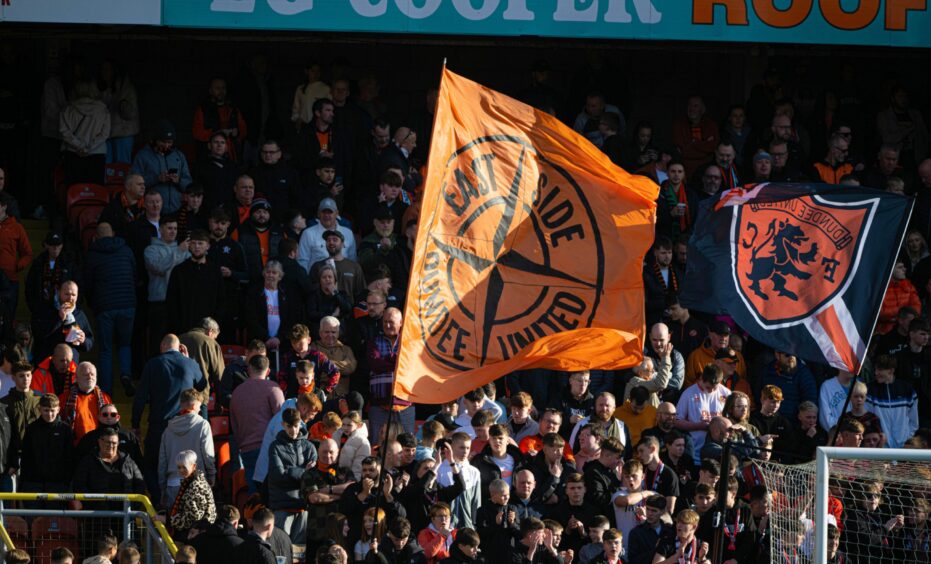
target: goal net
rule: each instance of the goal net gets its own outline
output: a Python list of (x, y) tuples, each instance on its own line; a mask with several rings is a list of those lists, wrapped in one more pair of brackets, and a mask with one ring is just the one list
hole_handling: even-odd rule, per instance
[(908, 449), (880, 449), (819, 447), (816, 461), (797, 465), (788, 465), (756, 460), (772, 498), (769, 516), (771, 562), (826, 564), (830, 562), (837, 564), (927, 562), (931, 545), (928, 520), (931, 495), (931, 451)]

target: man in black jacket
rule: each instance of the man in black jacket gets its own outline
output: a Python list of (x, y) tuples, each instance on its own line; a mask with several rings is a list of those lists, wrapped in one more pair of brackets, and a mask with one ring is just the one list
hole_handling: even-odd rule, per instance
[(411, 534), (411, 523), (405, 517), (399, 517), (390, 522), (386, 536), (378, 545), (377, 552), (371, 551), (366, 555), (365, 564), (425, 564), (426, 560), (422, 548)]
[[(119, 451), (119, 439), (117, 431), (112, 428), (101, 431), (98, 441), (98, 452), (86, 456), (77, 464), (72, 481), (72, 491), (83, 493), (125, 494), (145, 494), (145, 484), (140, 469), (127, 454)], [(119, 502), (113, 502), (118, 510), (123, 505)]]
[(63, 492), (67, 490), (71, 480), (74, 459), (72, 451), (72, 431), (71, 426), (63, 422), (58, 416), (60, 409), (59, 399), (54, 394), (46, 394), (39, 399), (40, 418), (27, 426), (21, 448), (20, 468), (22, 480), (20, 490), (26, 492)]
[(381, 497), (379, 506), (385, 510), (387, 522), (391, 522), (398, 516), (406, 517), (406, 510), (393, 496), (393, 481), (389, 475), (385, 473), (383, 485), (378, 488), (378, 481), (381, 474), (381, 468), (380, 459), (373, 457), (367, 457), (362, 462), (361, 480), (348, 486), (340, 498), (339, 508), (341, 513), (347, 516), (350, 526), (349, 541), (354, 544), (360, 538), (362, 527), (362, 516), (367, 509), (375, 506), (376, 498)]
[(231, 563), (236, 564), (277, 564), (277, 559), (268, 541), (274, 529), (274, 514), (268, 508), (261, 508), (255, 512), (252, 518), (252, 531), (245, 536), (244, 542), (237, 546), (232, 554)]
[(207, 256), (210, 246), (210, 239), (205, 231), (198, 230), (191, 233), (189, 247), (191, 258), (178, 266), (171, 273), (166, 294), (166, 302), (169, 324), (169, 329), (180, 334), (197, 325), (203, 318), (217, 315), (224, 301), (224, 279), (219, 265), (208, 261)]
[(262, 194), (266, 197), (277, 214), (276, 219), (280, 220), (283, 213), (291, 207), (297, 207), (298, 194), (303, 190), (297, 170), (286, 164), (282, 158), (283, 153), (280, 146), (276, 140), (268, 139), (262, 144), (260, 152), (261, 163), (250, 173), (255, 183), (257, 192)]
[(245, 254), (240, 244), (231, 237), (229, 231), (231, 223), (230, 217), (224, 208), (218, 207), (212, 211), (208, 221), (210, 244), (207, 256), (208, 262), (219, 265), (223, 281), (224, 300), (221, 306), (221, 310), (216, 317), (221, 327), (221, 333), (228, 335), (234, 335), (239, 325), (240, 308), (239, 304), (242, 290), (249, 280), (249, 276)]
[(73, 281), (62, 282), (59, 292), (59, 307), (54, 318), (45, 320), (33, 320), (36, 343), (34, 351), (35, 358), (44, 358), (52, 354), (55, 346), (60, 343), (66, 343), (73, 349), (75, 363), (79, 360), (79, 352), (87, 352), (92, 348), (94, 335), (91, 324), (85, 313), (77, 307), (78, 297), (78, 284)]
[(78, 271), (77, 266), (70, 257), (62, 253), (63, 247), (63, 239), (60, 233), (54, 232), (49, 232), (43, 242), (44, 251), (33, 260), (27, 275), (25, 287), (25, 294), (27, 306), (34, 317), (47, 318), (52, 318), (58, 314), (55, 305), (55, 298), (62, 282), (69, 280), (78, 280)]
[(189, 544), (197, 551), (199, 562), (203, 564), (228, 564), (235, 554), (236, 550), (244, 541), (238, 536), (237, 531), (240, 515), (238, 509), (231, 505), (225, 505), (220, 508), (217, 521), (209, 525), (205, 532), (190, 540)]
[(196, 162), (193, 171), (193, 178), (194, 182), (203, 186), (205, 193), (204, 205), (211, 209), (225, 203), (229, 198), (235, 183), (241, 172), (240, 167), (229, 159), (227, 139), (221, 130), (212, 134), (207, 144), (208, 153), (205, 158)]
[(280, 228), (271, 223), (271, 206), (265, 198), (256, 198), (252, 203), (248, 220), (238, 227), (233, 237), (238, 240), (244, 251), (250, 281), (254, 283), (262, 281), (262, 270), (269, 260), (276, 259), (278, 255), (278, 246), (282, 236)]
[(602, 442), (601, 454), (599, 458), (585, 464), (584, 472), (586, 495), (585, 493), (586, 502), (591, 504), (599, 510), (599, 514), (606, 515), (613, 515), (613, 509), (611, 497), (621, 486), (616, 470), (622, 458), (624, 447), (617, 438), (609, 437)]
[(74, 461), (80, 461), (87, 455), (97, 453), (98, 441), (104, 429), (113, 429), (117, 431), (119, 442), (119, 450), (127, 454), (141, 467), (143, 463), (143, 457), (138, 438), (131, 430), (120, 427), (120, 420), (121, 416), (116, 405), (108, 404), (102, 407), (98, 415), (98, 427), (84, 435), (74, 449)]

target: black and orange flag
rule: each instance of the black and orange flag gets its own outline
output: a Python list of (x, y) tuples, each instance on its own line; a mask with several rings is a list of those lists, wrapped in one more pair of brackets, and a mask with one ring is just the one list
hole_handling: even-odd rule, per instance
[(560, 370), (619, 369), (632, 366), (641, 360), (644, 329), (642, 259), (653, 239), (658, 187), (647, 178), (631, 175), (614, 165), (601, 151), (556, 118), (444, 69), (440, 90), (411, 273), (395, 388), (397, 398), (420, 403), (443, 403), (512, 371), (536, 367)]

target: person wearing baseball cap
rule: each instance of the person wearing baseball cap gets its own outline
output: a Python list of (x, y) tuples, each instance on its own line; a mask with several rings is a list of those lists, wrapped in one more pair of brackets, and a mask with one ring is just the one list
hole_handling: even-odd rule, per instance
[(182, 205), (182, 193), (192, 182), (191, 172), (184, 154), (175, 148), (176, 131), (170, 121), (162, 119), (153, 132), (152, 141), (138, 152), (132, 164), (131, 172), (143, 175), (147, 191), (157, 191), (162, 197), (162, 213), (166, 215), (176, 214)]
[(271, 206), (267, 199), (261, 197), (253, 199), (250, 207), (248, 219), (236, 229), (232, 237), (239, 242), (244, 251), (251, 281), (255, 284), (263, 280), (262, 271), (268, 260), (277, 258), (279, 242), (282, 238), (281, 228), (271, 223)]
[(359, 250), (359, 262), (365, 270), (373, 269), (379, 264), (386, 264), (392, 272), (392, 281), (396, 285), (401, 281), (406, 280), (408, 274), (405, 264), (402, 250), (398, 244), (398, 237), (394, 231), (395, 217), (391, 209), (386, 204), (382, 204), (373, 210), (372, 219), (374, 230), (362, 240)]
[(25, 288), (26, 303), (33, 315), (50, 319), (57, 316), (58, 310), (54, 303), (55, 296), (62, 281), (74, 279), (77, 267), (71, 259), (62, 253), (63, 247), (63, 237), (58, 231), (49, 231), (43, 241), (43, 251), (33, 260), (26, 277)]
[[(685, 380), (683, 384), (683, 388), (694, 384), (701, 375), (704, 366), (715, 361), (719, 351), (729, 348), (731, 327), (726, 321), (716, 320), (709, 325), (709, 334), (700, 347), (696, 349), (689, 355), (686, 367)], [(741, 379), (746, 380), (746, 363), (741, 353), (734, 351), (736, 361), (734, 365), (735, 371)]]
[(752, 390), (746, 378), (737, 374), (737, 367), (740, 360), (738, 357), (739, 353), (730, 347), (726, 347), (718, 350), (715, 355), (715, 363), (720, 367), (724, 377), (722, 384), (732, 391), (741, 391), (751, 398), (750, 403), (751, 410), (755, 407)]
[[(361, 266), (355, 261), (346, 258), (344, 253), (345, 235), (339, 229), (331, 229), (323, 232), (322, 236), (328, 253), (328, 257), (317, 262), (312, 265), (309, 272), (312, 284), (316, 290), (321, 284), (321, 270), (328, 265), (335, 269), (337, 276), (336, 284), (340, 292), (344, 293), (351, 304), (355, 298), (361, 295), (365, 289), (365, 277)], [(323, 310), (317, 310), (318, 314), (316, 318), (311, 320), (312, 326), (319, 322)]]
[(338, 206), (333, 198), (323, 198), (317, 206), (317, 223), (306, 228), (301, 235), (297, 260), (308, 272), (313, 264), (329, 257), (323, 233), (328, 230), (338, 231), (343, 234), (343, 256), (350, 260), (357, 260), (356, 242), (353, 232), (346, 226), (340, 224)]

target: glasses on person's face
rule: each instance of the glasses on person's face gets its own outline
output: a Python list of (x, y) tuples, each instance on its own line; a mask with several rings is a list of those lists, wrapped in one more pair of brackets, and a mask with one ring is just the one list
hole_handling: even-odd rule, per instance
[(105, 412), (101, 413), (101, 417), (106, 418), (115, 418), (119, 416), (118, 412), (114, 411), (110, 412)]

